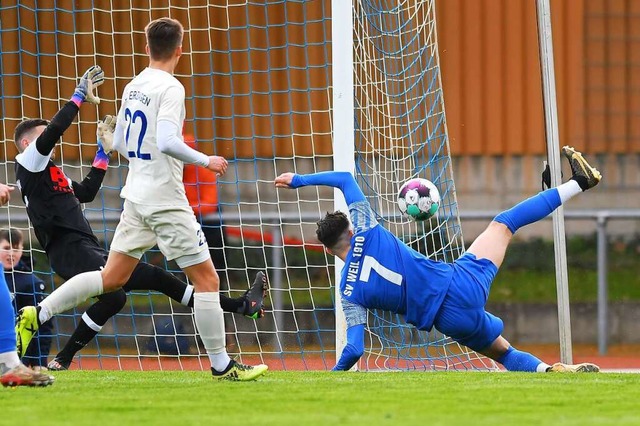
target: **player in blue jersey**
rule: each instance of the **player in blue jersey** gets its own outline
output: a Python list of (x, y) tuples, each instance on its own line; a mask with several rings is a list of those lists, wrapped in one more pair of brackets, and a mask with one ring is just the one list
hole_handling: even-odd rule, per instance
[(588, 164), (580, 153), (569, 147), (563, 147), (563, 153), (570, 163), (573, 175), (569, 181), (555, 188), (548, 189), (497, 215), (485, 230), (459, 259), (452, 263), (431, 260), (409, 247), (379, 224), (367, 200), (351, 174), (347, 172), (324, 172), (306, 175), (285, 173), (276, 178), (275, 185), (281, 188), (297, 188), (310, 185), (321, 185), (339, 188), (343, 193), (349, 208), (353, 229), (346, 214), (341, 212), (329, 213), (317, 223), (317, 237), (330, 253), (342, 259), (345, 263), (340, 283), (341, 300), (347, 323), (347, 343), (334, 370), (349, 370), (364, 353), (364, 330), (368, 309), (380, 309), (403, 315), (406, 321), (421, 330), (429, 331), (434, 327), (461, 344), (496, 361), (511, 371), (542, 372), (598, 372), (600, 367), (590, 363), (572, 365), (560, 363), (549, 365), (529, 353), (517, 350), (502, 336), (503, 324), (501, 319), (485, 311), (491, 284), (504, 258), (507, 247), (513, 235), (519, 228), (544, 218), (570, 198), (597, 185), (601, 179), (600, 173)]
[[(21, 363), (16, 350), (16, 336), (14, 328), (14, 311), (9, 290), (4, 278), (3, 266), (0, 262), (0, 383), (4, 386), (46, 386), (53, 383), (54, 378), (42, 372), (32, 370)], [(13, 188), (0, 183), (0, 205), (6, 204), (9, 200)]]

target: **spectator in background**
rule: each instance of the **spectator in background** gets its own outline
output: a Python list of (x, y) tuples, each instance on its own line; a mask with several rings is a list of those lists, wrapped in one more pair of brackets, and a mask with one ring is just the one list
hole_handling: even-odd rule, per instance
[[(184, 164), (183, 181), (188, 201), (202, 227), (203, 232), (208, 244), (211, 257), (215, 267), (219, 274), (222, 285), (225, 280), (226, 263), (224, 251), (224, 237), (221, 219), (218, 209), (218, 198), (217, 177), (215, 173), (209, 170), (193, 164)], [(191, 148), (196, 149), (196, 142), (193, 135), (184, 133), (184, 142)]]
[[(21, 231), (14, 228), (0, 230), (0, 261), (4, 268), (4, 276), (13, 300), (14, 308), (16, 312), (23, 307), (38, 304), (46, 297), (44, 282), (32, 273), (30, 257), (23, 258), (23, 235)], [(48, 321), (41, 326), (37, 337), (31, 341), (22, 359), (24, 364), (35, 369), (46, 369), (51, 345), (53, 326), (52, 322)]]

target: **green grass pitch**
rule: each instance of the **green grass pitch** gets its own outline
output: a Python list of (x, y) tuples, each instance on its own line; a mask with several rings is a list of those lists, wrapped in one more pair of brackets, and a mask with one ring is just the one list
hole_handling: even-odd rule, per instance
[(404, 373), (271, 372), (256, 382), (242, 383), (214, 382), (206, 372), (174, 372), (69, 371), (57, 373), (56, 384), (47, 388), (0, 388), (1, 425), (15, 425), (251, 425), (485, 425), (639, 425), (640, 375), (606, 373), (590, 374), (464, 373), (460, 372)]

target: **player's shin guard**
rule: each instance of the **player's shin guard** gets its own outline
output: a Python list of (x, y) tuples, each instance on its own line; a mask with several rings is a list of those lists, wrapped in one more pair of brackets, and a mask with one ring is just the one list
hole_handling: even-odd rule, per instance
[(519, 351), (511, 346), (497, 361), (510, 371), (533, 372), (544, 372), (550, 366), (543, 362), (538, 358), (527, 352)]
[(48, 321), (51, 317), (55, 315), (73, 308), (89, 298), (99, 295), (103, 293), (103, 283), (100, 271), (93, 271), (74, 276), (54, 291), (40, 303), (41, 309), (39, 317), (40, 324)]
[(519, 203), (510, 209), (502, 212), (495, 217), (494, 221), (504, 224), (514, 234), (520, 228), (529, 224), (539, 221), (547, 216), (561, 205), (561, 200), (557, 188), (553, 188), (542, 192)]
[(209, 356), (213, 368), (218, 371), (222, 371), (227, 368), (230, 360), (226, 352), (225, 343), (225, 333), (223, 312), (220, 303), (219, 293), (215, 292), (199, 292), (194, 294), (194, 308), (195, 320), (198, 332)]

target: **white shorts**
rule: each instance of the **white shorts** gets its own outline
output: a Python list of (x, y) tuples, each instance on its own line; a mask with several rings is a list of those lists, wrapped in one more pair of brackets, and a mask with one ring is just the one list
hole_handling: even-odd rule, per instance
[(177, 264), (182, 268), (195, 265), (210, 259), (207, 242), (191, 208), (187, 206), (152, 206), (134, 203), (125, 199), (124, 207), (111, 244), (111, 250), (139, 259), (148, 250), (157, 244), (160, 250), (168, 260), (176, 260)]

